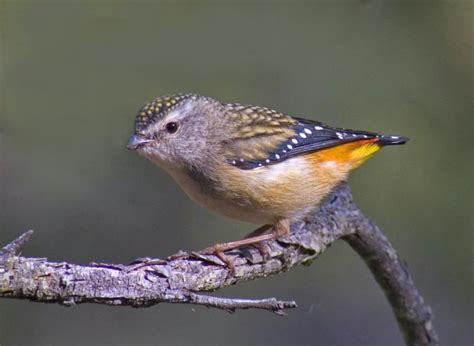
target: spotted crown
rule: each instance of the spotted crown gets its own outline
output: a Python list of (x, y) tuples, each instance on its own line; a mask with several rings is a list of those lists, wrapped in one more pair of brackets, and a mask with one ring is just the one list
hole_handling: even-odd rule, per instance
[(174, 94), (176, 95), (165, 96), (159, 97), (148, 103), (140, 109), (136, 117), (135, 122), (135, 131), (136, 133), (140, 132), (144, 130), (151, 124), (162, 118), (166, 114), (184, 102), (190, 99), (196, 100), (201, 96), (194, 94)]

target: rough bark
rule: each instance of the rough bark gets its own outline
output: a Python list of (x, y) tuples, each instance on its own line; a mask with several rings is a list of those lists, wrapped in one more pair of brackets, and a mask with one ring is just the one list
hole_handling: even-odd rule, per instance
[(237, 267), (232, 273), (218, 257), (197, 252), (187, 253), (181, 252), (163, 260), (146, 258), (137, 260), (127, 265), (96, 263), (85, 265), (49, 262), (46, 258), (28, 258), (17, 255), (19, 248), (32, 235), (32, 231), (27, 232), (3, 248), (0, 254), (0, 297), (24, 299), (40, 302), (52, 302), (70, 306), (81, 303), (94, 303), (143, 307), (165, 302), (195, 304), (222, 309), (232, 312), (238, 309), (258, 308), (284, 315), (284, 310), (297, 307), (295, 301), (281, 301), (274, 298), (262, 299), (244, 299), (222, 298), (200, 293), (214, 290), (241, 282), (283, 272), (301, 264), (309, 264), (331, 244), (342, 237), (364, 260), (387, 297), (408, 345), (438, 345), (438, 339), (432, 323), (432, 313), (418, 292), (404, 264), (380, 229), (367, 218), (353, 202), (349, 187), (344, 184), (336, 189), (319, 211), (302, 222), (292, 225), (292, 234), (277, 241), (267, 241), (268, 257), (264, 259), (255, 247), (246, 247), (227, 252)]

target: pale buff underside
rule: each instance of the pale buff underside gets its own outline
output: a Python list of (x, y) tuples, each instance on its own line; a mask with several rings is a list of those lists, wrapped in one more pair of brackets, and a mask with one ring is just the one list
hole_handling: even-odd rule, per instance
[(293, 221), (300, 219), (315, 208), (325, 195), (339, 182), (346, 178), (349, 168), (346, 164), (330, 161), (316, 165), (312, 160), (319, 160), (315, 154), (311, 159), (301, 156), (292, 158), (280, 163), (251, 170), (243, 170), (224, 163), (218, 168), (220, 178), (217, 188), (212, 191), (208, 191), (185, 173), (173, 167), (167, 167), (161, 162), (153, 161), (164, 168), (177, 182), (186, 193), (197, 203), (219, 214), (239, 220), (257, 224), (273, 224), (280, 219), (289, 219)]

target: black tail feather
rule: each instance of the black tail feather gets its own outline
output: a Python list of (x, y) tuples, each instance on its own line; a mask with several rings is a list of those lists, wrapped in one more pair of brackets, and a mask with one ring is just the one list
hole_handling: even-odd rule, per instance
[(400, 136), (392, 135), (378, 135), (379, 141), (378, 139), (377, 144), (384, 146), (387, 145), (398, 145), (405, 144), (409, 139), (410, 138)]

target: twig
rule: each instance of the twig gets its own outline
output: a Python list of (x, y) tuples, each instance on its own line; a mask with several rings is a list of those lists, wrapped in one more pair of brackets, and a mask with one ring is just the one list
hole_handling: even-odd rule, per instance
[(0, 257), (12, 256), (17, 254), (21, 246), (27, 242), (31, 237), (33, 233), (33, 230), (28, 230), (17, 238), (8, 244), (3, 247), (0, 251)]
[(264, 309), (282, 315), (286, 309), (295, 308), (297, 303), (290, 301), (280, 301), (274, 298), (252, 300), (248, 299), (222, 298), (196, 293), (216, 290), (226, 286), (286, 271), (299, 264), (309, 264), (330, 245), (340, 238), (344, 238), (365, 260), (375, 277), (386, 293), (407, 343), (411, 345), (437, 345), (438, 340), (432, 324), (431, 310), (423, 301), (393, 248), (381, 232), (354, 204), (348, 185), (342, 183), (319, 210), (303, 222), (292, 225), (292, 234), (277, 241), (266, 242), (269, 256), (265, 261), (255, 247), (247, 247), (225, 253), (231, 257), (236, 266), (234, 274), (229, 271), (218, 257), (197, 252), (187, 253), (181, 252), (166, 259), (140, 259), (128, 265), (92, 263), (88, 265), (49, 262), (45, 259), (20, 257), (16, 255), (19, 246), (31, 235), (31, 230), (8, 245), (0, 253), (0, 297), (27, 299), (40, 302), (54, 302), (69, 306), (82, 303), (95, 303), (139, 307), (149, 306), (164, 302), (194, 304), (221, 309), (232, 312), (238, 309)]
[(279, 315), (285, 315), (284, 309), (294, 308), (298, 307), (294, 301), (279, 301), (274, 298), (256, 300), (246, 299), (232, 299), (215, 297), (193, 293), (189, 293), (189, 303), (194, 304), (223, 309), (231, 313), (235, 312), (236, 309), (248, 309), (250, 308), (267, 310), (272, 311)]
[(383, 233), (374, 223), (366, 219), (357, 225), (356, 233), (348, 236), (344, 238), (366, 263), (380, 286), (383, 290), (392, 307), (401, 330), (408, 345), (433, 345), (439, 343), (438, 337), (433, 326), (433, 316), (430, 307), (424, 303), (423, 299), (417, 290), (407, 268), (406, 264), (398, 257), (397, 253)]

